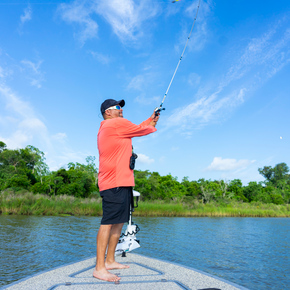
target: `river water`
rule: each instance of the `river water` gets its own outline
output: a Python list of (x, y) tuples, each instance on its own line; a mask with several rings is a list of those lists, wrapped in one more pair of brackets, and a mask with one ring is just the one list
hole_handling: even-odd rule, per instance
[[(137, 236), (140, 240), (141, 248), (134, 250), (135, 253), (174, 262), (203, 271), (254, 290), (259, 289), (289, 289), (290, 262), (289, 258), (290, 232), (290, 219), (283, 218), (163, 218), (136, 217), (132, 219), (141, 229)], [(0, 287), (42, 271), (94, 256), (96, 251), (96, 236), (100, 221), (100, 217), (80, 217), (0, 216)]]

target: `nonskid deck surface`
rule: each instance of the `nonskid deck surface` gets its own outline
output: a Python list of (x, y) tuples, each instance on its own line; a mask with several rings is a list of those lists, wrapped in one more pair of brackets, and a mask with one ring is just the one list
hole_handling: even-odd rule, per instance
[(136, 254), (127, 253), (125, 257), (117, 256), (116, 261), (129, 265), (130, 269), (114, 270), (109, 271), (117, 275), (122, 278), (119, 283), (101, 281), (93, 277), (93, 272), (95, 265), (95, 258), (91, 258), (72, 264), (48, 271), (6, 286), (0, 289), (18, 290), (22, 289), (45, 290), (74, 290), (107, 289), (126, 290), (130, 289), (151, 290), (157, 289), (159, 290), (195, 289), (203, 290), (212, 289), (210, 290), (219, 289), (224, 290), (247, 289), (240, 286), (209, 275), (197, 270), (168, 262)]

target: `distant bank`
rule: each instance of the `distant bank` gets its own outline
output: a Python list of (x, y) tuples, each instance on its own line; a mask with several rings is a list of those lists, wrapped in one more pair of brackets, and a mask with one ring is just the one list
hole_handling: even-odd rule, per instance
[[(196, 200), (187, 200), (186, 202), (176, 201), (165, 202), (161, 200), (156, 201), (140, 201), (137, 209), (135, 209), (134, 216), (142, 216), (155, 217), (159, 216), (168, 217), (290, 217), (290, 205), (286, 204), (281, 205), (271, 204), (265, 204), (258, 202), (246, 203), (234, 201), (222, 202), (210, 202), (205, 204), (201, 203)], [(101, 198), (97, 197), (85, 198), (78, 198), (71, 196), (64, 195), (56, 196), (51, 196), (39, 194), (35, 194), (25, 191), (15, 193), (7, 191), (0, 193), (0, 214), (5, 215), (35, 215), (58, 216), (72, 215), (79, 216), (98, 216), (102, 215), (102, 209)]]

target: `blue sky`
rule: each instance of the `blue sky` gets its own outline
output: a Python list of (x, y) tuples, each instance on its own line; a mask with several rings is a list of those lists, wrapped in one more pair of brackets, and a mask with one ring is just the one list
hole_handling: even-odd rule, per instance
[[(96, 137), (101, 119), (99, 108), (105, 98), (125, 99), (124, 117), (137, 124), (148, 118), (156, 106), (160, 105), (185, 44), (196, 13), (198, 1), (180, 1), (174, 4), (170, 1), (154, 0), (127, 1), (121, 0), (46, 1), (0, 0), (0, 138), (10, 148), (23, 148), (28, 145), (33, 145), (45, 153), (47, 163), (51, 170), (56, 170), (70, 162), (85, 163), (85, 158), (90, 155), (98, 157)], [(275, 2), (258, 0), (246, 1), (202, 1), (193, 31), (184, 55), (164, 103), (166, 110), (162, 112), (157, 128), (157, 132), (148, 136), (133, 139), (133, 145), (138, 156), (136, 169), (156, 171), (162, 175), (171, 174), (180, 180), (187, 175), (190, 180), (206, 179), (230, 181), (238, 177), (245, 185), (250, 181), (260, 181), (264, 179), (258, 172), (258, 168), (283, 162), (290, 166), (289, 141), (290, 109), (290, 51), (290, 0), (280, 0)]]

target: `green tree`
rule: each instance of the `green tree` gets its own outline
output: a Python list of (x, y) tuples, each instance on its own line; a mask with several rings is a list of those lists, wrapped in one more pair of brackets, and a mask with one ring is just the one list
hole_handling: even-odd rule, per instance
[(184, 186), (180, 183), (177, 181), (177, 177), (173, 177), (171, 174), (167, 174), (169, 175), (159, 177), (159, 191), (161, 199), (170, 200), (175, 199), (179, 199), (186, 194), (186, 190)]
[(4, 142), (0, 141), (0, 153), (5, 150), (6, 150), (7, 146)]
[(231, 180), (228, 187), (228, 191), (233, 193), (234, 194), (233, 197), (234, 198), (238, 200), (241, 200), (245, 202), (248, 202), (248, 199), (244, 196), (243, 191), (243, 185), (241, 180), (239, 179), (233, 179), (235, 180)]
[(206, 180), (203, 178), (201, 179), (198, 180), (198, 181), (200, 185), (201, 193), (201, 197), (202, 203), (208, 203), (213, 200), (215, 199), (217, 193), (218, 185), (210, 180)]
[(266, 181), (275, 187), (283, 189), (284, 186), (290, 181), (289, 168), (286, 164), (287, 163), (279, 163), (273, 168), (270, 166), (264, 166), (263, 168), (259, 168), (258, 170), (260, 174), (266, 178)]
[(248, 199), (249, 202), (253, 201), (257, 201), (257, 197), (261, 196), (261, 195), (263, 191), (263, 187), (261, 183), (253, 182), (249, 182), (248, 185), (243, 188), (243, 192), (244, 196)]
[(201, 197), (202, 190), (201, 192), (200, 184), (196, 181), (189, 181), (188, 177), (184, 177), (181, 182), (184, 187), (186, 192), (186, 196), (190, 196), (197, 199), (200, 195)]
[(46, 157), (45, 159), (45, 154), (37, 148), (33, 146), (29, 145), (24, 149), (27, 149), (29, 152), (31, 156), (31, 161), (32, 171), (40, 180), (42, 184), (42, 178), (50, 173), (48, 165), (45, 163)]
[(151, 191), (151, 187), (149, 183), (149, 178), (150, 174), (148, 170), (144, 171), (138, 170), (134, 170), (135, 183), (135, 187), (136, 191), (140, 192), (142, 201), (143, 200), (148, 200), (152, 198)]

